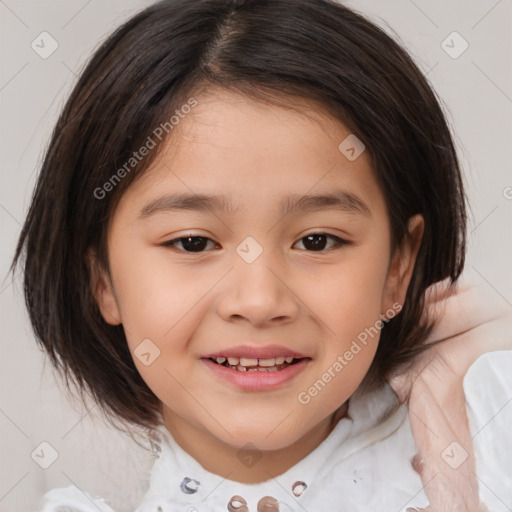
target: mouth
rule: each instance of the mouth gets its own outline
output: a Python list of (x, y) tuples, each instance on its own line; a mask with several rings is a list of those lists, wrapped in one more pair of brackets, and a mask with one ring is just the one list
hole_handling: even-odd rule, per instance
[(278, 372), (286, 369), (300, 362), (305, 359), (311, 359), (309, 358), (299, 358), (291, 356), (286, 357), (264, 358), (266, 359), (253, 358), (225, 357), (222, 356), (218, 357), (211, 357), (207, 359), (220, 366), (241, 372)]
[(287, 385), (291, 385), (293, 381), (309, 367), (312, 361), (311, 357), (283, 345), (269, 345), (263, 346), (252, 343), (225, 348), (202, 356), (201, 361), (214, 377), (229, 385), (248, 392), (257, 392), (277, 390)]
[(240, 350), (237, 356), (217, 353), (201, 358), (201, 361), (216, 379), (245, 392), (260, 392), (276, 390), (292, 383), (300, 375), (307, 369), (313, 358), (296, 353), (292, 355), (289, 350), (286, 355), (282, 355), (282, 349), (281, 354), (270, 357), (268, 352), (263, 354), (265, 357), (246, 357), (241, 357)]

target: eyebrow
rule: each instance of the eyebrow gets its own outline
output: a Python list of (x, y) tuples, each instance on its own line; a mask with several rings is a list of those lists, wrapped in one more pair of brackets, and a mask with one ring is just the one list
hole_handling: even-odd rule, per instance
[[(283, 199), (280, 205), (281, 214), (307, 213), (305, 212), (336, 210), (345, 212), (371, 216), (371, 211), (365, 202), (354, 194), (341, 190), (337, 190), (329, 193), (301, 195), (292, 194)], [(240, 207), (233, 204), (226, 196), (218, 195), (196, 194), (183, 193), (185, 194), (168, 194), (150, 201), (141, 210), (138, 218), (142, 220), (159, 213), (183, 211), (212, 212), (221, 212), (232, 214), (240, 211)]]

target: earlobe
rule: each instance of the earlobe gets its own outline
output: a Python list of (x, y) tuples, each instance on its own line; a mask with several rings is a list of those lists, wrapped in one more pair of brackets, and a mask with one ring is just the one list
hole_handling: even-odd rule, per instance
[(118, 305), (113, 289), (111, 280), (107, 272), (103, 269), (98, 260), (94, 251), (89, 249), (85, 257), (87, 266), (89, 270), (91, 291), (96, 302), (105, 321), (112, 325), (120, 325), (122, 321)]
[(406, 234), (396, 250), (389, 268), (388, 273), (386, 287), (387, 289), (384, 298), (383, 309), (385, 310), (395, 303), (398, 303), (403, 306), (409, 284), (411, 280), (424, 232), (424, 219), (419, 213), (410, 218), (408, 222), (408, 234)]

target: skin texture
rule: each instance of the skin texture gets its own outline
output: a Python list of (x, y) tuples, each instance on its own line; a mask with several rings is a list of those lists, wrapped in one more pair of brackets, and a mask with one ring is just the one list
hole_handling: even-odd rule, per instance
[[(423, 232), (423, 219), (418, 215), (409, 221), (410, 238), (400, 251), (391, 256), (389, 221), (383, 196), (375, 180), (367, 151), (351, 162), (337, 148), (350, 133), (345, 126), (321, 111), (317, 106), (297, 97), (293, 110), (269, 105), (236, 94), (216, 90), (196, 96), (199, 105), (179, 123), (151, 168), (125, 192), (109, 224), (108, 248), (111, 279), (106, 275), (92, 286), (104, 317), (111, 324), (122, 323), (132, 352), (148, 337), (160, 350), (160, 356), (148, 367), (133, 357), (139, 373), (162, 402), (165, 424), (180, 446), (211, 472), (245, 483), (262, 482), (287, 470), (321, 444), (344, 413), (343, 405), (362, 381), (374, 356), (379, 338), (375, 336), (318, 395), (305, 405), (297, 400), (299, 393), (308, 389), (350, 346), (360, 332), (372, 325), (395, 304), (403, 304)], [(298, 376), (276, 389), (247, 393), (217, 377), (199, 360), (207, 354), (246, 343), (258, 347), (276, 343), (310, 356), (310, 363)], [(357, 196), (369, 208), (369, 214), (331, 209), (305, 213), (282, 214), (279, 203), (290, 194), (327, 193), (339, 188)], [(240, 209), (231, 211), (161, 211), (142, 219), (137, 217), (147, 203), (168, 193), (224, 194)], [(161, 243), (187, 236), (198, 236), (210, 238), (203, 252), (186, 252), (181, 242), (165, 247)], [(250, 235), (264, 251), (249, 265), (235, 250)], [(326, 238), (317, 252), (303, 238), (314, 233), (327, 233), (350, 242), (335, 249), (335, 239)], [(246, 467), (236, 455), (250, 441), (262, 459), (252, 467)]]
[[(425, 313), (436, 319), (435, 327), (426, 343), (430, 343), (436, 340), (444, 340), (419, 355), (405, 374), (398, 370), (390, 379), (390, 384), (401, 402), (407, 403), (411, 428), (418, 450), (413, 466), (421, 477), (430, 505), (423, 512), (488, 512), (487, 507), (478, 500), (478, 481), (475, 475), (475, 459), (468, 422), (463, 385), (464, 376), (480, 355), (491, 351), (512, 349), (512, 311), (507, 303), (485, 284), (461, 280), (454, 289), (447, 287), (448, 282), (439, 283), (428, 290)], [(440, 455), (452, 442), (457, 442), (468, 454), (467, 460), (456, 469), (452, 469)]]

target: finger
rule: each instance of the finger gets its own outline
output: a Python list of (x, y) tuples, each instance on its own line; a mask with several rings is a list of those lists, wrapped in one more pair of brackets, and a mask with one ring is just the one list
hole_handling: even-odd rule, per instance
[(449, 277), (448, 278), (440, 282), (435, 283), (428, 288), (425, 293), (425, 300), (427, 305), (446, 300), (448, 298), (456, 293), (460, 291), (461, 288), (467, 288), (466, 283), (462, 283), (458, 282), (451, 286)]
[(387, 381), (397, 396), (400, 403), (404, 403), (408, 400), (413, 385), (416, 380), (423, 371), (431, 362), (437, 358), (437, 353), (436, 348), (431, 348), (419, 354), (411, 361), (407, 367), (398, 368), (389, 374)]
[(469, 330), (498, 318), (510, 316), (510, 309), (490, 287), (466, 279), (460, 283), (449, 293), (435, 290), (426, 293), (425, 314), (436, 322), (427, 342), (445, 339)]
[(397, 396), (398, 399), (401, 404), (405, 402), (409, 395), (412, 385), (412, 381), (409, 374), (405, 373), (404, 374), (396, 375), (388, 379), (389, 384)]

